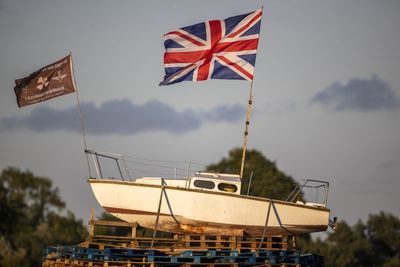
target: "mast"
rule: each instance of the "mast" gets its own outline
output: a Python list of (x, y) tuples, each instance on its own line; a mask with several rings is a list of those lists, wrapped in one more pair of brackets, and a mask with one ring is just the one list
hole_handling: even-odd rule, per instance
[(84, 119), (80, 103), (79, 95), (77, 86), (76, 85), (75, 74), (73, 64), (72, 54), (70, 50), (69, 54), (71, 58), (71, 65), (73, 81), (76, 91), (77, 107), (79, 111), (80, 117), (81, 131), (84, 148), (86, 159), (86, 160), (88, 171), (89, 178), (93, 177), (92, 176), (91, 173), (89, 160), (88, 155), (86, 152), (87, 150), (87, 145), (85, 131), (84, 123)]
[(247, 147), (248, 134), (248, 130), (250, 122), (251, 109), (253, 96), (252, 93), (253, 84), (253, 80), (252, 79), (251, 83), (249, 96), (247, 114), (245, 126), (244, 137), (244, 142), (242, 155), (240, 171), (240, 177), (243, 178), (244, 167), (246, 151)]
[[(244, 168), (245, 159), (247, 146), (248, 134), (248, 130), (250, 122), (251, 109), (253, 97), (252, 92), (254, 77), (254, 73), (251, 81), (249, 96), (248, 105), (246, 122), (245, 126), (244, 137), (244, 143), (243, 147), (241, 163), (240, 172), (240, 176), (241, 180), (243, 178)], [(261, 9), (263, 13), (263, 5), (261, 8)], [(261, 24), (261, 18), (260, 20), (260, 26)], [(255, 66), (255, 60), (254, 62), (254, 68)], [(261, 25), (260, 27), (260, 32), (261, 30)], [(260, 33), (261, 32), (257, 33), (260, 34)]]

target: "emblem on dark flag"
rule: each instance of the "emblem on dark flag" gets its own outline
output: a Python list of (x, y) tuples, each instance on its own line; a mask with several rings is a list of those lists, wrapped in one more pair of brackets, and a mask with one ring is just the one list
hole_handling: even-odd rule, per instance
[(17, 103), (19, 107), (30, 105), (63, 95), (75, 92), (76, 89), (73, 77), (71, 54), (60, 60), (44, 67), (26, 77), (16, 80), (14, 89), (17, 99)]

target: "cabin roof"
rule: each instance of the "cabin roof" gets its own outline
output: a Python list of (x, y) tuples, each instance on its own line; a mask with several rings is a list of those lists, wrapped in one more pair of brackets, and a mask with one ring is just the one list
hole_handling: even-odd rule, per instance
[[(201, 178), (199, 179), (204, 179), (216, 181), (216, 180), (229, 182), (238, 183), (240, 184), (241, 182), (240, 176), (236, 174), (230, 174), (216, 173), (197, 171), (191, 178), (191, 179), (195, 178), (196, 179)], [(177, 181), (186, 181), (186, 178), (182, 178), (176, 179), (172, 178), (152, 177), (140, 177), (142, 178), (138, 178), (135, 180), (142, 181), (147, 181), (151, 182), (158, 181), (162, 179), (166, 181), (171, 181), (175, 183), (179, 182)]]
[(233, 182), (241, 182), (240, 176), (236, 174), (226, 174), (218, 173), (204, 172), (200, 172), (200, 171), (195, 173), (194, 178), (202, 178), (211, 179), (215, 180), (215, 179)]

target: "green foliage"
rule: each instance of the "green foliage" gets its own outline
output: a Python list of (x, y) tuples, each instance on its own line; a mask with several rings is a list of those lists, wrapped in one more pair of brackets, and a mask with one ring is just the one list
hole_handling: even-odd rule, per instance
[(382, 212), (378, 215), (370, 215), (366, 227), (366, 234), (372, 245), (376, 249), (380, 251), (384, 251), (385, 253), (380, 254), (380, 260), (385, 261), (396, 256), (398, 261), (400, 258), (400, 222), (399, 218), (387, 213)]
[(388, 266), (400, 266), (400, 220), (393, 215), (382, 212), (377, 215), (370, 215), (368, 221), (364, 223), (360, 221), (352, 227), (345, 222), (339, 222), (336, 231), (329, 234), (328, 238), (324, 242), (319, 239), (315, 240), (299, 240), (299, 246), (302, 252), (310, 252), (324, 256), (326, 267), (335, 266), (345, 267), (356, 266), (369, 266), (373, 267)]
[[(246, 194), (248, 189), (250, 175), (253, 170), (253, 175), (250, 190), (250, 195), (285, 200), (296, 184), (292, 177), (288, 176), (277, 168), (276, 163), (269, 160), (260, 152), (254, 149), (255, 150), (248, 150), (246, 154), (246, 158), (242, 184), (242, 194)], [(242, 155), (242, 148), (235, 148), (230, 151), (228, 157), (215, 164), (212, 164), (207, 167), (207, 171), (213, 171), (223, 173), (238, 174), (240, 171), (240, 166)]]
[(73, 214), (68, 211), (65, 216), (60, 213), (64, 210), (65, 204), (59, 195), (58, 189), (52, 187), (52, 181), (48, 178), (35, 176), (29, 171), (23, 172), (16, 168), (8, 168), (3, 170), (0, 176), (0, 216), (1, 220), (0, 229), (0, 266), (41, 266), (43, 249), (47, 246), (61, 244), (75, 244), (80, 242), (86, 237), (86, 230), (81, 220), (77, 220)]
[(0, 266), (9, 267), (13, 266), (17, 266), (22, 267), (29, 266), (28, 262), (25, 260), (26, 256), (26, 250), (20, 248), (16, 250), (13, 249), (10, 244), (5, 238), (4, 236), (0, 236)]
[[(338, 222), (336, 231), (329, 234), (327, 240), (316, 239), (312, 240), (308, 234), (298, 239), (298, 247), (302, 253), (312, 253), (324, 256), (326, 267), (347, 267), (362, 266), (379, 267), (384, 266), (389, 267), (400, 266), (400, 220), (393, 215), (381, 212), (379, 215), (370, 215), (367, 223), (359, 222), (353, 226), (349, 226), (346, 222)], [(284, 200), (292, 190), (295, 183), (293, 179), (277, 168), (276, 163), (269, 160), (260, 152), (256, 150), (249, 150), (246, 154), (245, 170), (242, 185), (242, 194), (246, 194), (249, 182), (250, 173), (253, 171), (253, 177), (251, 186), (250, 195)], [(238, 174), (240, 170), (240, 165), (242, 154), (242, 149), (236, 148), (229, 152), (228, 157), (224, 158), (219, 162), (208, 166), (206, 171), (211, 171), (225, 173)], [(304, 198), (300, 194), (299, 199)]]

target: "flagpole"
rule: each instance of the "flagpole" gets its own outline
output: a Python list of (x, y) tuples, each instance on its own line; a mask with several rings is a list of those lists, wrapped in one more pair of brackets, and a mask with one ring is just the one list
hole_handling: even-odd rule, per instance
[(90, 167), (88, 154), (86, 153), (87, 147), (87, 145), (85, 133), (84, 120), (83, 114), (80, 103), (78, 88), (76, 84), (74, 69), (73, 64), (73, 60), (71, 50), (69, 53), (71, 61), (72, 72), (73, 80), (75, 87), (76, 91), (77, 105), (79, 111), (80, 117), (80, 121), (82, 138), (83, 142), (87, 165), (88, 170), (89, 178), (92, 177)]
[(253, 80), (251, 81), (250, 90), (248, 104), (247, 114), (245, 127), (244, 138), (244, 143), (243, 147), (241, 163), (240, 172), (240, 177), (243, 178), (244, 167), (246, 151), (247, 147), (248, 136), (248, 132), (250, 121), (251, 109), (253, 96), (252, 94), (253, 84)]
[[(245, 160), (247, 147), (248, 136), (248, 132), (250, 121), (251, 109), (253, 98), (252, 89), (253, 91), (253, 89), (254, 73), (251, 82), (249, 96), (247, 113), (245, 129), (244, 136), (244, 143), (243, 147), (241, 163), (240, 170), (240, 178), (242, 179), (243, 177)], [(263, 5), (261, 8), (261, 9), (263, 13)], [(260, 30), (259, 35), (261, 31), (261, 24), (260, 26)], [(262, 20), (260, 18), (260, 25)], [(255, 63), (254, 61), (254, 65), (255, 67)]]

